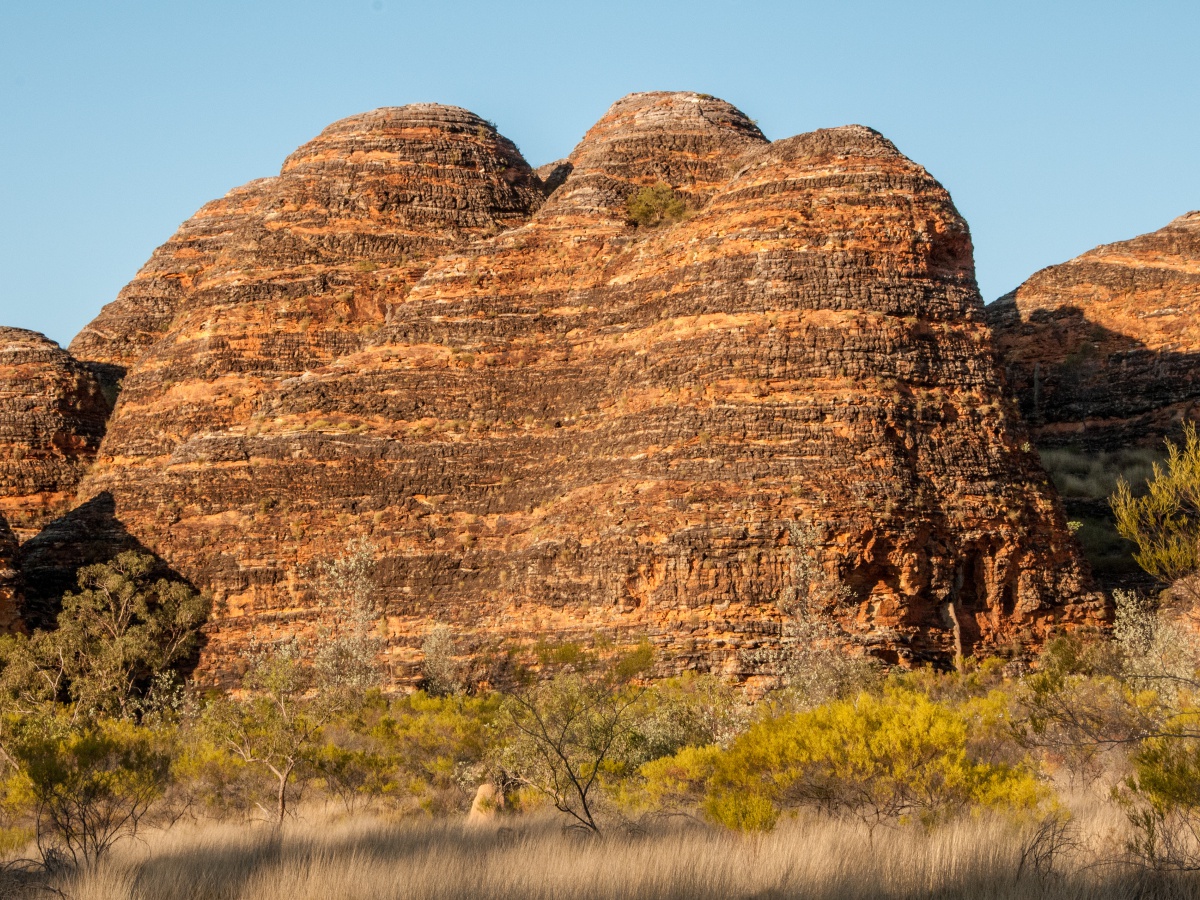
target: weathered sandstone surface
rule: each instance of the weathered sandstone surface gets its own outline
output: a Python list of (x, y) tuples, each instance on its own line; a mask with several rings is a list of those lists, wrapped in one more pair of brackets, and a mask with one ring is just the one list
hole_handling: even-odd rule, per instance
[(38, 531), (42, 525), (68, 510), (78, 483), (98, 451), (109, 409), (98, 383), (89, 370), (51, 340), (38, 333), (14, 328), (0, 328), (0, 514), (7, 522), (2, 531), (25, 539)]
[[(1003, 394), (976, 285), (968, 230), (942, 186), (877, 133), (855, 125), (769, 143), (739, 110), (703, 94), (636, 94), (619, 101), (566, 159), (535, 172), (489, 124), (461, 110), (427, 105), (383, 110), (339, 122), (289, 158), (279, 178), (254, 183), (199, 211), (71, 347), (81, 359), (126, 373), (99, 459), (78, 493), (83, 504), (26, 549), (26, 578), (48, 585), (74, 562), (104, 554), (104, 538), (148, 547), (219, 601), (200, 673), (228, 679), (248, 643), (332, 625), (316, 568), (361, 538), (376, 547), (379, 610), (394, 682), (418, 678), (422, 638), (436, 622), (452, 625), (464, 650), (501, 649), (542, 639), (652, 639), (664, 666), (753, 675), (755, 650), (777, 641), (787, 600), (836, 621), (846, 642), (890, 660), (911, 662), (1039, 642), (1053, 627), (1095, 624), (1103, 617), (1045, 476)], [(683, 220), (654, 230), (626, 222), (627, 196), (658, 181), (670, 184), (690, 210)], [(814, 529), (825, 588), (796, 598), (807, 528)]]
[(1156, 232), (1094, 249), (1070, 261), (1041, 270), (1014, 291), (987, 307), (998, 349), (1024, 413), (1040, 445), (1071, 444), (1105, 451), (1137, 444), (1160, 446), (1163, 437), (1177, 431), (1183, 419), (1200, 419), (1200, 213), (1183, 215)]

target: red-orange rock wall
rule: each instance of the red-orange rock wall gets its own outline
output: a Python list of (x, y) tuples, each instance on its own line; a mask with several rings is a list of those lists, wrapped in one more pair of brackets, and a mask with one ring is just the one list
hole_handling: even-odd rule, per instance
[(90, 372), (52, 341), (34, 332), (13, 328), (0, 328), (0, 517), (8, 521), (2, 532), (14, 531), (19, 538), (31, 537), (47, 522), (70, 509), (78, 483), (98, 452), (109, 410), (99, 385)]
[[(969, 234), (943, 187), (876, 133), (854, 126), (769, 143), (737, 109), (697, 94), (652, 94), (627, 97), (593, 128), (550, 184), (566, 176), (542, 206), (534, 174), (485, 124), (461, 128), (460, 111), (431, 127), (428, 156), (349, 120), (291, 157), (278, 182), (307, 169), (302, 219), (259, 212), (233, 225), (168, 324), (130, 368), (100, 459), (79, 498), (109, 497), (114, 521), (221, 602), (201, 668), (206, 677), (228, 678), (248, 640), (315, 632), (324, 621), (314, 566), (363, 536), (377, 547), (390, 672), (398, 683), (417, 678), (423, 636), (435, 622), (451, 622), (464, 646), (648, 635), (659, 647), (664, 671), (692, 668), (752, 675), (752, 651), (776, 640), (797, 560), (797, 525), (819, 530), (821, 567), (849, 589), (825, 608), (850, 641), (897, 662), (951, 658), (957, 617), (967, 650), (1032, 645), (1060, 624), (1095, 624), (1102, 618), (1051, 490), (1002, 391), (974, 278)], [(665, 180), (690, 207), (687, 219), (654, 231), (626, 223), (623, 202), (633, 189)], [(430, 217), (389, 218), (392, 194), (359, 190), (375, 170), (404, 172), (406, 194), (428, 196)], [(122, 308), (135, 309), (131, 288), (104, 312), (115, 335)]]

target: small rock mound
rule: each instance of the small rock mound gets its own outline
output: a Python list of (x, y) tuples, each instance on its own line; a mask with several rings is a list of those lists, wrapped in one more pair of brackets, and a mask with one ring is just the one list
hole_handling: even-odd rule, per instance
[(538, 215), (540, 222), (560, 217), (624, 220), (626, 199), (634, 189), (663, 181), (677, 191), (691, 207), (699, 207), (727, 181), (742, 154), (768, 142), (756, 125), (738, 109), (723, 100), (689, 92), (651, 92), (631, 94), (615, 103), (584, 137), (569, 158), (572, 173)]
[(18, 537), (25, 539), (66, 509), (83, 474), (96, 455), (103, 436), (109, 408), (99, 384), (90, 371), (56, 343), (38, 333), (14, 328), (0, 328), (0, 511)]

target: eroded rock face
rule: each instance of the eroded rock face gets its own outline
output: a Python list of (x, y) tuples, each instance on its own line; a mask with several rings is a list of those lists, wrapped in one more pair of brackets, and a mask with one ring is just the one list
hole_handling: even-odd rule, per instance
[[(125, 383), (127, 406), (140, 403), (147, 383), (165, 379), (207, 383), (204, 400), (228, 409), (252, 399), (259, 378), (299, 372), (355, 348), (365, 334), (383, 322), (432, 259), (472, 238), (523, 221), (541, 197), (535, 177), (514, 146), (482, 119), (462, 109), (429, 103), (377, 110), (338, 121), (287, 158), (278, 177), (256, 180), (205, 206), (157, 251), (129, 285), (73, 340), (70, 351), (115, 380), (137, 363), (136, 377)], [(187, 413), (161, 425), (190, 430)]]
[(1119, 539), (1108, 500), (1121, 477), (1139, 491), (1152, 474), (1152, 463), (1164, 455), (1164, 437), (1179, 441), (1183, 421), (1200, 419), (1200, 212), (1191, 212), (1150, 234), (1097, 248), (1063, 264), (1039, 271), (1016, 290), (987, 307), (997, 350), (1045, 462), (1064, 498), (1069, 516), (1082, 525), (1079, 535), (1098, 580), (1103, 587), (1154, 590), (1154, 584), (1132, 560), (1133, 545)]
[[(375, 545), (391, 678), (410, 683), (419, 677), (420, 644), (433, 623), (452, 624), (463, 648), (505, 647), (542, 639), (652, 638), (666, 672), (689, 668), (752, 675), (754, 651), (779, 639), (781, 599), (795, 593), (805, 528), (817, 530), (824, 576), (846, 590), (820, 593), (821, 614), (837, 620), (847, 640), (893, 661), (949, 660), (958, 641), (967, 652), (1037, 642), (1055, 625), (1097, 623), (1104, 611), (1091, 595), (1053, 494), (1002, 394), (974, 276), (969, 233), (942, 186), (875, 132), (855, 125), (769, 143), (739, 110), (701, 94), (635, 94), (617, 103), (566, 160), (535, 173), (487, 125), (459, 126), (465, 113), (421, 106), (436, 153), (413, 165), (408, 144), (377, 145), (369, 127), (340, 123), (291, 158), (279, 180), (308, 166), (304, 224), (263, 214), (252, 236), (223, 238), (222, 263), (185, 290), (175, 318), (130, 370), (101, 458), (80, 495), (108, 498), (115, 523), (215, 596), (224, 612), (213, 625), (202, 673), (227, 679), (249, 640), (317, 631), (326, 620), (313, 571), (359, 537)], [(626, 222), (625, 200), (634, 189), (666, 181), (690, 210), (683, 220), (653, 231)], [(428, 220), (400, 202), (383, 202), (343, 169), (404, 173), (403, 195), (428, 197)], [(348, 124), (407, 118), (409, 107), (355, 118)]]
[[(76, 566), (103, 560), (120, 548), (156, 549), (141, 542), (143, 532), (158, 540), (153, 526), (134, 516), (127, 527), (121, 507), (139, 490), (150, 490), (138, 503), (153, 512), (154, 525), (170, 522), (188, 496), (205, 497), (212, 484), (186, 448), (228, 428), (251, 428), (259, 398), (281, 379), (296, 376), (357, 348), (384, 322), (435, 258), (478, 237), (524, 221), (543, 197), (540, 184), (513, 144), (476, 115), (454, 107), (418, 104), (377, 110), (337, 122), (287, 158), (278, 177), (254, 181), (205, 206), (156, 252), (138, 275), (72, 342), (72, 350), (104, 379), (110, 395), (120, 386), (119, 405), (101, 465), (81, 496), (86, 508), (56, 525), (22, 552), (33, 609), (48, 609)], [(227, 550), (210, 546), (203, 553), (211, 564), (222, 565)], [(255, 481), (254, 466), (242, 466), (239, 478)], [(174, 476), (188, 483), (178, 491), (166, 482)], [(104, 487), (112, 480), (120, 486), (111, 496)]]
[(88, 369), (44, 335), (20, 329), (0, 327), (0, 514), (19, 538), (26, 539), (51, 519), (69, 509), (77, 485), (99, 448), (109, 410), (98, 383)]
[(1111, 450), (1137, 444), (1160, 446), (1163, 437), (1177, 431), (1183, 419), (1200, 419), (1200, 214), (1199, 210), (1179, 217), (1160, 230), (1127, 241), (1101, 246), (1063, 264), (1040, 270), (1016, 290), (987, 307), (999, 352), (1038, 442), (1044, 446), (1075, 445), (1097, 450)]

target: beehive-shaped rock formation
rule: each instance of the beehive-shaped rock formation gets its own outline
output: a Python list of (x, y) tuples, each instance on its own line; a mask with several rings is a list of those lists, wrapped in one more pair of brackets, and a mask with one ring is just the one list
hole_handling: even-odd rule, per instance
[[(890, 660), (916, 661), (1040, 640), (1055, 624), (1099, 621), (1060, 511), (1001, 391), (974, 276), (969, 233), (942, 186), (875, 132), (855, 125), (769, 143), (739, 110), (705, 95), (656, 93), (622, 99), (542, 181), (489, 125), (459, 110), (423, 106), (381, 111), (341, 122), (291, 158), (279, 179), (257, 184), (200, 211), (74, 345), (84, 358), (129, 369), (103, 451), (80, 496), (109, 503), (117, 525), (217, 597), (223, 614), (213, 624), (201, 672), (225, 678), (248, 641), (317, 631), (327, 619), (314, 570), (359, 537), (374, 545), (392, 678), (416, 679), (423, 636), (438, 621), (453, 625), (464, 649), (544, 640), (651, 637), (664, 666), (750, 674), (755, 650), (774, 641), (807, 552), (802, 534), (815, 531), (824, 583), (844, 587), (811, 595), (847, 640)], [(626, 198), (657, 183), (670, 185), (687, 214), (656, 229), (627, 222)], [(137, 359), (96, 348), (121, 343), (122, 326), (151, 336)], [(196, 224), (233, 207), (242, 218), (224, 228)], [(187, 257), (204, 259), (193, 276), (180, 267)], [(181, 250), (198, 233), (196, 255)]]
[(0, 515), (20, 538), (28, 538), (47, 522), (68, 509), (81, 476), (94, 459), (102, 438), (109, 408), (94, 376), (68, 353), (39, 333), (13, 328), (0, 328)]
[(1122, 242), (1100, 246), (1068, 262), (1038, 271), (1025, 283), (987, 308), (998, 348), (1024, 412), (1042, 445), (1071, 444), (1104, 451), (1137, 444), (1160, 446), (1163, 437), (1177, 431), (1184, 418), (1200, 418), (1200, 211), (1180, 216), (1160, 230)]

